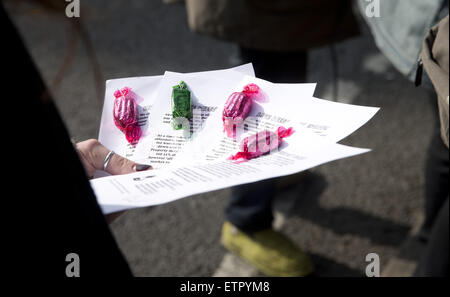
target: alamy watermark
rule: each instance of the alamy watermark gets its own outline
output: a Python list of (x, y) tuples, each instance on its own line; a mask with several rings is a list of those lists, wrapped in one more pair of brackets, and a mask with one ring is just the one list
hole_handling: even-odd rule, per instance
[(80, 258), (78, 254), (76, 253), (70, 253), (66, 255), (65, 261), (70, 263), (66, 266), (65, 273), (68, 278), (69, 277), (80, 277)]
[(370, 18), (377, 17), (377, 18), (380, 17), (380, 0), (364, 0), (369, 3), (366, 6), (365, 12), (366, 16)]
[(366, 267), (366, 268), (365, 272), (367, 277), (379, 277), (380, 275), (380, 259), (378, 254), (376, 253), (370, 253), (366, 255), (365, 260), (366, 262), (370, 262), (369, 263)]
[(79, 18), (80, 16), (80, 0), (66, 0), (64, 1), (69, 2), (66, 7), (65, 12), (65, 13), (68, 18), (72, 18), (74, 17)]

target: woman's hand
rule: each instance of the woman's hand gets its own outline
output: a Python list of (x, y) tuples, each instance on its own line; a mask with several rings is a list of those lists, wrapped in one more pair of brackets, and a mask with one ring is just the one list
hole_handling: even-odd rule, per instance
[[(104, 163), (106, 156), (111, 152), (97, 140), (91, 139), (76, 144), (76, 148), (86, 173), (89, 178), (93, 178), (95, 171), (99, 170), (103, 170)], [(138, 164), (134, 162), (116, 154), (113, 154), (106, 166), (105, 171), (112, 175), (124, 174), (152, 169), (151, 165)], [(107, 221), (110, 223), (124, 212), (116, 212), (118, 213), (113, 213), (106, 216)]]
[[(103, 170), (104, 161), (110, 151), (105, 147), (96, 139), (90, 139), (76, 144), (76, 148), (79, 154), (82, 163), (88, 177), (92, 178), (96, 170)], [(105, 171), (112, 175), (117, 175), (152, 169), (151, 165), (138, 164), (119, 155), (113, 153), (105, 169)]]

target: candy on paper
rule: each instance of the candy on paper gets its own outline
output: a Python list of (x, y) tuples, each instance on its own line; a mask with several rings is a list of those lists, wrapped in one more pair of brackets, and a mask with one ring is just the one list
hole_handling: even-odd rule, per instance
[(222, 117), (224, 129), (228, 137), (235, 137), (236, 133), (236, 127), (242, 124), (248, 116), (251, 110), (253, 102), (260, 94), (260, 88), (255, 84), (249, 84), (244, 87), (242, 92), (235, 92), (230, 95), (225, 104)]
[(114, 102), (113, 115), (114, 122), (117, 128), (118, 128), (124, 133), (127, 140), (130, 144), (135, 144), (139, 141), (142, 134), (141, 128), (138, 124), (138, 109), (137, 104), (129, 87), (125, 87), (114, 92), (115, 100)]
[(172, 116), (173, 118), (172, 125), (174, 129), (178, 130), (182, 128), (182, 124), (180, 122), (180, 117), (182, 121), (184, 119), (190, 120), (191, 116), (191, 92), (189, 91), (185, 82), (181, 81), (177, 86), (173, 86), (172, 93)]
[(126, 127), (125, 134), (127, 141), (131, 144), (136, 144), (140, 139), (142, 135), (142, 131), (139, 125), (130, 125)]
[(230, 157), (229, 160), (237, 160), (246, 161), (252, 159), (257, 158), (263, 155), (267, 154), (276, 149), (282, 144), (282, 139), (291, 135), (295, 132), (292, 127), (287, 129), (283, 127), (279, 127), (276, 132), (274, 132), (267, 130), (262, 131), (250, 136), (243, 139), (239, 147), (240, 151), (236, 154)]

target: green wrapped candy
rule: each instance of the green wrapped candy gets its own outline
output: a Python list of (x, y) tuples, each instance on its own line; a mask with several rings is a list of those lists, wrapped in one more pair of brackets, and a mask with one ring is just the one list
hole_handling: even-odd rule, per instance
[(181, 122), (177, 118), (191, 119), (191, 92), (189, 91), (185, 82), (181, 81), (177, 86), (173, 86), (172, 95), (172, 116), (173, 118), (172, 125), (174, 129), (178, 130), (182, 128)]

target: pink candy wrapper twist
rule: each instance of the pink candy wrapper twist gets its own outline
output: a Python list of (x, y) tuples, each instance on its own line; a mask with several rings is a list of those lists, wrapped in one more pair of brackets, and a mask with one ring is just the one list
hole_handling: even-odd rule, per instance
[(225, 104), (222, 117), (224, 126), (224, 130), (228, 137), (235, 137), (236, 133), (236, 126), (241, 125), (248, 116), (251, 110), (253, 101), (258, 96), (260, 92), (260, 88), (255, 84), (249, 84), (244, 87), (242, 92), (235, 92), (230, 95)]
[(120, 90), (115, 91), (114, 94), (115, 98), (113, 112), (113, 117), (116, 127), (120, 129), (124, 133), (127, 140), (130, 144), (136, 144), (139, 140), (142, 134), (141, 129), (138, 124), (138, 110), (136, 101), (133, 96), (130, 87), (125, 87)]
[(279, 127), (276, 132), (274, 132), (267, 130), (258, 133), (243, 139), (240, 145), (240, 152), (229, 158), (229, 160), (238, 160), (245, 161), (256, 158), (269, 153), (273, 150), (278, 148), (282, 143), (282, 139), (291, 135), (295, 132), (292, 127), (287, 129), (283, 127)]

